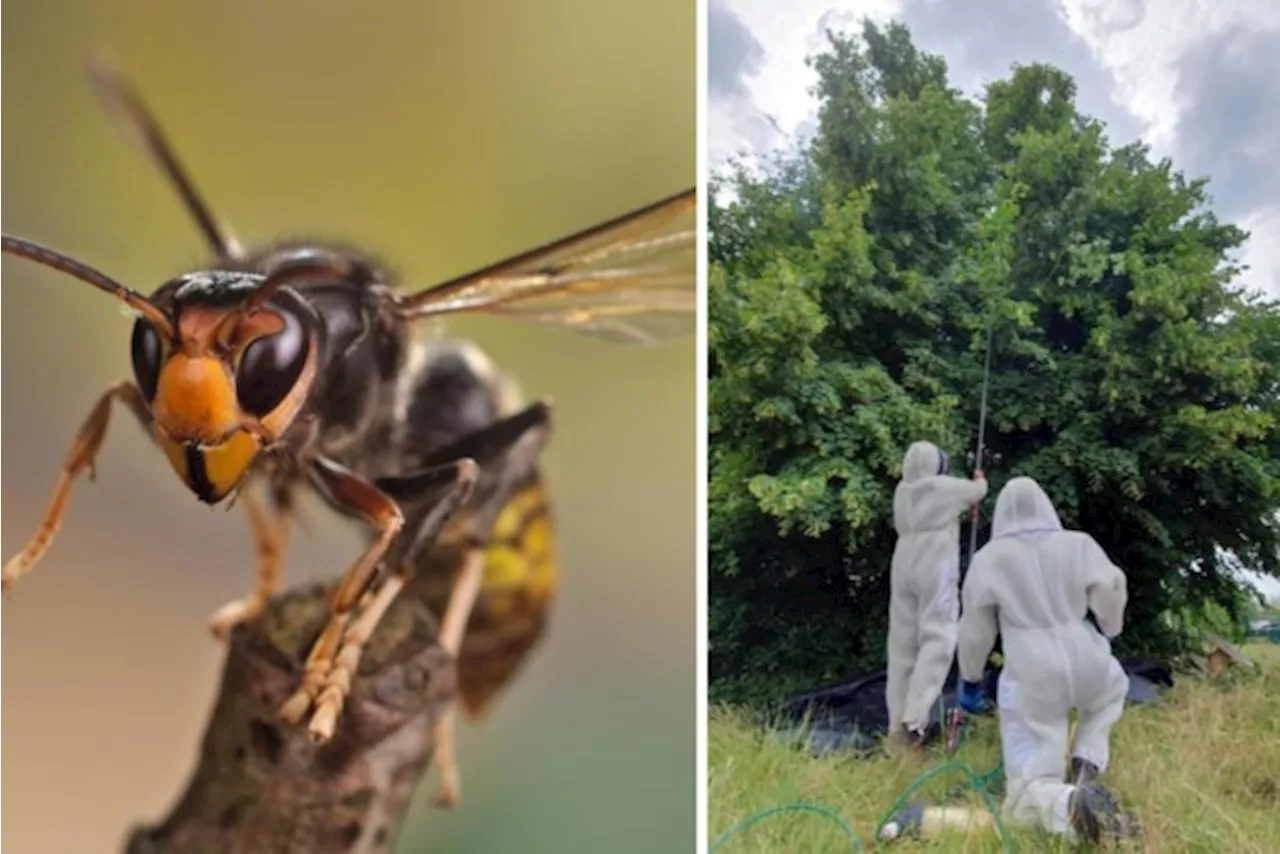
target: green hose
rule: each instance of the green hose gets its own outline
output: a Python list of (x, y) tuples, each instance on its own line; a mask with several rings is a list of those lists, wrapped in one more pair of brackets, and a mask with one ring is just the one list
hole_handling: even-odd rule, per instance
[[(981, 775), (976, 774), (970, 767), (960, 762), (948, 761), (919, 775), (894, 803), (877, 824), (877, 834), (892, 820), (914, 792), (930, 779), (950, 771), (961, 771), (966, 775), (971, 786), (981, 797), (994, 818), (1004, 851), (1010, 852), (1014, 850), (1009, 839), (998, 808), (991, 795), (990, 789), (1003, 775), (1003, 762), (999, 763), (990, 771)], [(866, 852), (866, 846), (847, 821), (834, 809), (823, 805), (802, 802), (772, 807), (753, 814), (717, 838), (708, 849), (709, 854), (742, 832), (767, 818), (777, 814), (795, 812), (804, 812), (821, 815), (836, 823), (842, 830), (849, 841), (851, 850)], [(960, 735), (961, 740), (968, 725), (966, 721)]]
[(735, 826), (715, 840), (708, 849), (709, 854), (738, 834), (766, 818), (776, 814), (790, 812), (809, 812), (825, 816), (838, 824), (848, 839), (852, 850), (866, 852), (865, 845), (852, 828), (834, 809), (820, 805), (804, 803), (796, 803), (773, 807), (757, 813)]

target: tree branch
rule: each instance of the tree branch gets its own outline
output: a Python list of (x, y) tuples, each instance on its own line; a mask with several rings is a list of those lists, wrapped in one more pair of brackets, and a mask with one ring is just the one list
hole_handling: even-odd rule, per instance
[(126, 842), (125, 854), (224, 854), (298, 851), (313, 854), (367, 854), (390, 850), (416, 782), (428, 767), (433, 751), (432, 724), (454, 699), (455, 677), (452, 659), (436, 645), (437, 623), (423, 603), (407, 595), (396, 599), (366, 649), (333, 740), (322, 747), (311, 743), (303, 726), (291, 727), (278, 722), (277, 710), (297, 685), (310, 646), (328, 618), (331, 588), (317, 586), (288, 592), (272, 601), (262, 617), (232, 632), (220, 690), (205, 733), (195, 773), (171, 813), (158, 825), (134, 828)]

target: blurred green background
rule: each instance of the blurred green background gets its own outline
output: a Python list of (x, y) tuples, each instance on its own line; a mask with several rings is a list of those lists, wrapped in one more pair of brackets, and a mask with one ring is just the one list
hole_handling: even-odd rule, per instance
[[(108, 46), (149, 100), (213, 208), (249, 243), (288, 233), (339, 237), (385, 255), (414, 288), (426, 285), (679, 191), (695, 181), (695, 7), (692, 0), (599, 4), (576, 2), (218, 2), (5, 2), (3, 10), (3, 229), (55, 246), (144, 291), (202, 261), (203, 245), (170, 189), (107, 120), (86, 86), (82, 61), (92, 48)], [(674, 852), (693, 848), (695, 832), (695, 384), (693, 339), (656, 349), (629, 349), (499, 319), (450, 323), (516, 372), (527, 396), (552, 395), (559, 410), (548, 466), (562, 531), (563, 587), (548, 640), (487, 721), (461, 730), (464, 807), (453, 813), (432, 810), (435, 771), (423, 778), (399, 850)], [(79, 488), (62, 534), (37, 570), (6, 594), (3, 607), (3, 847), (12, 852), (116, 851), (130, 823), (160, 817), (188, 780), (224, 654), (204, 629), (207, 615), (250, 585), (254, 554), (243, 516), (200, 506), (132, 423), (118, 411), (93, 483)], [(17, 259), (3, 266), (3, 554), (10, 557), (34, 529), (73, 433), (102, 389), (128, 373), (128, 322), (114, 303), (82, 284)], [(291, 583), (338, 574), (358, 547), (352, 526), (311, 503), (288, 564)]]

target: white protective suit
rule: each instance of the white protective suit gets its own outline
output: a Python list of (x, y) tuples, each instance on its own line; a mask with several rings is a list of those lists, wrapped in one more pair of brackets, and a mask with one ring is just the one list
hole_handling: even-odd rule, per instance
[[(1070, 708), (1075, 707), (1079, 714), (1074, 755), (1106, 771), (1110, 731), (1121, 715), (1130, 680), (1112, 654), (1109, 640), (1121, 632), (1127, 597), (1126, 577), (1089, 534), (1064, 530), (1050, 499), (1034, 480), (1020, 476), (1009, 481), (996, 499), (991, 540), (977, 553), (965, 579), (958, 656), (962, 680), (979, 682), (998, 633), (1002, 635), (1004, 664), (997, 691), (1007, 789), (1004, 811), (1006, 820), (1070, 836), (1069, 800), (1074, 787), (1064, 782)], [(1105, 636), (1085, 620), (1090, 610)]]
[(886, 694), (891, 734), (901, 733), (902, 727), (922, 732), (930, 720), (932, 707), (940, 695), (955, 654), (959, 613), (959, 515), (983, 498), (988, 490), (985, 480), (970, 481), (946, 475), (946, 455), (930, 442), (915, 442), (909, 447), (903, 462), (902, 478), (894, 494), (894, 522), (898, 537), (892, 558)]

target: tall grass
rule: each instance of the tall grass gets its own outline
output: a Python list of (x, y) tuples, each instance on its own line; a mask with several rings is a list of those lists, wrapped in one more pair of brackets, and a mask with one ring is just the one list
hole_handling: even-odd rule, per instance
[[(1258, 672), (1230, 671), (1218, 680), (1183, 674), (1159, 706), (1129, 707), (1113, 732), (1109, 785), (1142, 822), (1142, 841), (1126, 844), (1125, 850), (1217, 854), (1277, 854), (1280, 850), (1280, 645), (1252, 645), (1244, 649), (1258, 666)], [(874, 845), (875, 831), (888, 810), (920, 775), (945, 761), (939, 749), (920, 757), (896, 751), (873, 758), (815, 758), (756, 728), (741, 711), (720, 707), (713, 709), (709, 725), (708, 786), (709, 831), (712, 841), (757, 813), (779, 805), (803, 803), (831, 808), (851, 827), (867, 850), (954, 852), (1063, 852), (1073, 850), (1064, 841), (1029, 829), (1011, 828), (1004, 845), (992, 828), (957, 832), (931, 840), (904, 840), (888, 845)], [(812, 811), (773, 814), (721, 843), (714, 854), (796, 854), (861, 850), (832, 818)], [(982, 775), (1001, 761), (996, 720), (973, 720), (955, 759)], [(916, 796), (931, 803), (958, 803), (980, 811), (985, 805), (960, 772), (938, 776), (921, 787)]]

